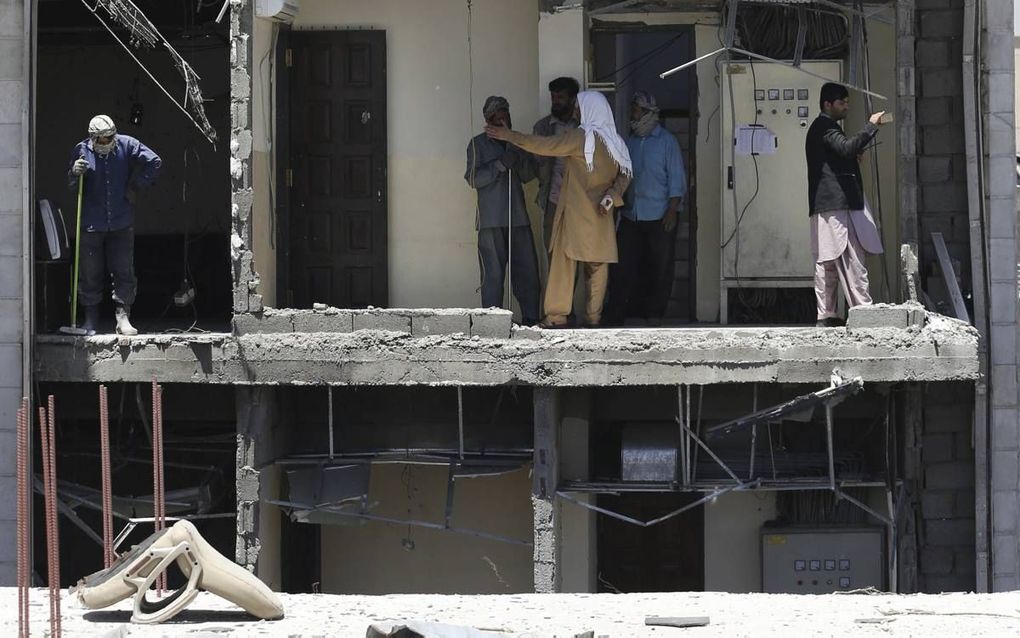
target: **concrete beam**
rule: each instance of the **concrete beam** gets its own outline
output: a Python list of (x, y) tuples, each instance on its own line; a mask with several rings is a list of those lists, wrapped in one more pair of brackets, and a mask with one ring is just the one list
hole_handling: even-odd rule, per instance
[(77, 338), (47, 335), (37, 337), (36, 378), (41, 381), (149, 382), (154, 375), (163, 382), (289, 385), (496, 385), (569, 386), (711, 384), (737, 382), (827, 383), (832, 370), (870, 382), (971, 380), (978, 377), (977, 334), (971, 326), (937, 315), (929, 315), (925, 325), (900, 328), (861, 326), (853, 330), (806, 328), (711, 328), (557, 331), (515, 329), (510, 339), (482, 338), (461, 333), (419, 336), (406, 332), (359, 330), (348, 332), (217, 334), (140, 336), (123, 342), (114, 336)]

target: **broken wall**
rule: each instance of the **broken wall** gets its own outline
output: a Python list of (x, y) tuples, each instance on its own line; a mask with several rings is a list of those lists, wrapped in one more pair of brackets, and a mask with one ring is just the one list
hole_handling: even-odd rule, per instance
[[(321, 572), (323, 593), (352, 594), (432, 593), (492, 594), (533, 592), (531, 547), (523, 544), (511, 544), (445, 531), (378, 522), (359, 523), (352, 519), (350, 526), (323, 526), (321, 530), (322, 554)], [(528, 468), (524, 468), (504, 475), (456, 480), (452, 526), (477, 530), (530, 542), (532, 537), (531, 486)], [(446, 501), (447, 467), (392, 464), (376, 464), (372, 467), (369, 502), (375, 505), (371, 514), (402, 519), (415, 519), (443, 524)]]

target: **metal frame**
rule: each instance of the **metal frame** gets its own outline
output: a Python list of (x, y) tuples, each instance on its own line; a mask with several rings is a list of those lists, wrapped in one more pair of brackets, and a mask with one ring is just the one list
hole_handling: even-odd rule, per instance
[[(742, 491), (831, 491), (838, 500), (845, 500), (886, 526), (888, 531), (887, 565), (890, 589), (896, 592), (897, 564), (897, 529), (896, 518), (901, 498), (894, 496), (894, 489), (903, 486), (888, 472), (893, 455), (888, 448), (894, 439), (890, 437), (888, 407), (885, 422), (887, 452), (884, 456), (886, 467), (886, 481), (841, 480), (836, 474), (834, 435), (835, 426), (834, 407), (863, 388), (861, 378), (844, 380), (834, 373), (830, 384), (827, 388), (713, 427), (703, 433), (705, 438), (719, 438), (747, 428), (752, 428), (752, 446), (749, 452), (751, 469), (756, 451), (758, 425), (773, 423), (792, 414), (801, 413), (821, 406), (825, 408), (826, 447), (828, 474), (823, 481), (815, 478), (774, 480), (754, 478), (753, 468), (747, 479), (742, 479), (701, 439), (700, 406), (696, 432), (691, 426), (690, 387), (678, 386), (678, 410), (676, 421), (680, 429), (678, 481), (671, 482), (631, 484), (613, 483), (563, 482), (556, 491), (557, 496), (577, 506), (641, 527), (650, 527), (711, 501), (726, 493)], [(652, 520), (642, 521), (573, 497), (573, 493), (616, 494), (627, 492), (702, 492), (706, 495), (694, 502)], [(847, 493), (847, 489), (856, 487), (885, 487), (888, 514), (883, 514)], [(703, 449), (730, 478), (722, 480), (698, 481), (694, 452)], [(773, 449), (770, 429), (768, 440), (770, 455)], [(758, 408), (756, 392), (753, 407)]]
[[(830, 82), (841, 82), (837, 79), (833, 79), (805, 70), (797, 63), (801, 55), (802, 39), (798, 32), (798, 51), (794, 62), (786, 62), (751, 52), (735, 46), (736, 14), (740, 0), (727, 0), (727, 20), (723, 46), (716, 50), (661, 73), (659, 77), (664, 79), (691, 66), (724, 52), (733, 53), (775, 64), (779, 64), (790, 67), (808, 75)], [(889, 99), (884, 96), (854, 84), (842, 83), (847, 87), (868, 95), (884, 100)], [(876, 17), (876, 12), (864, 16), (888, 23), (888, 18)], [(841, 5), (835, 5), (841, 9), (857, 13), (857, 11)]]
[[(409, 458), (381, 461), (372, 457), (346, 457), (345, 463), (370, 464), (384, 462), (407, 464), (448, 465), (447, 489), (443, 522), (439, 523), (414, 519), (401, 519), (368, 513), (369, 505), (366, 493), (360, 499), (359, 511), (344, 510), (342, 504), (329, 504), (317, 506), (282, 500), (265, 500), (270, 504), (283, 508), (289, 514), (296, 510), (318, 512), (361, 520), (420, 527), (457, 533), (510, 544), (533, 546), (533, 541), (518, 539), (473, 529), (456, 527), (451, 524), (454, 512), (455, 482), (458, 477), (464, 479), (510, 472), (525, 466), (531, 459), (530, 455), (526, 457), (493, 459), (485, 458), (465, 458), (440, 460), (440, 457), (421, 457), (416, 461)], [(316, 464), (324, 467), (333, 463), (309, 458), (305, 459), (289, 459), (279, 464), (284, 465), (291, 464), (300, 465)], [(471, 472), (472, 467), (487, 470)]]

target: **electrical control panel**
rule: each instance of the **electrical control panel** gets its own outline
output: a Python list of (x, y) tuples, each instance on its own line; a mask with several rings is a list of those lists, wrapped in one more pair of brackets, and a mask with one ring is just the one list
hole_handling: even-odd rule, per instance
[(885, 571), (884, 530), (880, 527), (791, 528), (763, 527), (761, 533), (762, 579), (762, 591), (766, 593), (794, 593), (817, 594), (873, 587), (880, 590), (885, 588)]
[(814, 265), (810, 248), (806, 165), (804, 144), (808, 127), (819, 112), (818, 97), (826, 77), (840, 82), (843, 68), (840, 61), (804, 61), (799, 70), (787, 64), (743, 61), (723, 64), (720, 83), (721, 99), (720, 122), (722, 128), (720, 226), (722, 306), (725, 311), (727, 287), (811, 287)]

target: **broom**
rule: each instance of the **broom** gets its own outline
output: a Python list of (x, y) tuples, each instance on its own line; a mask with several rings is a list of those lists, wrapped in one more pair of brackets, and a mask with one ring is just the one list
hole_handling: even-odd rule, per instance
[(74, 262), (72, 285), (71, 312), (71, 326), (62, 326), (58, 329), (61, 333), (79, 336), (87, 336), (86, 329), (77, 326), (77, 303), (79, 268), (81, 222), (84, 173), (78, 179), (77, 207)]

